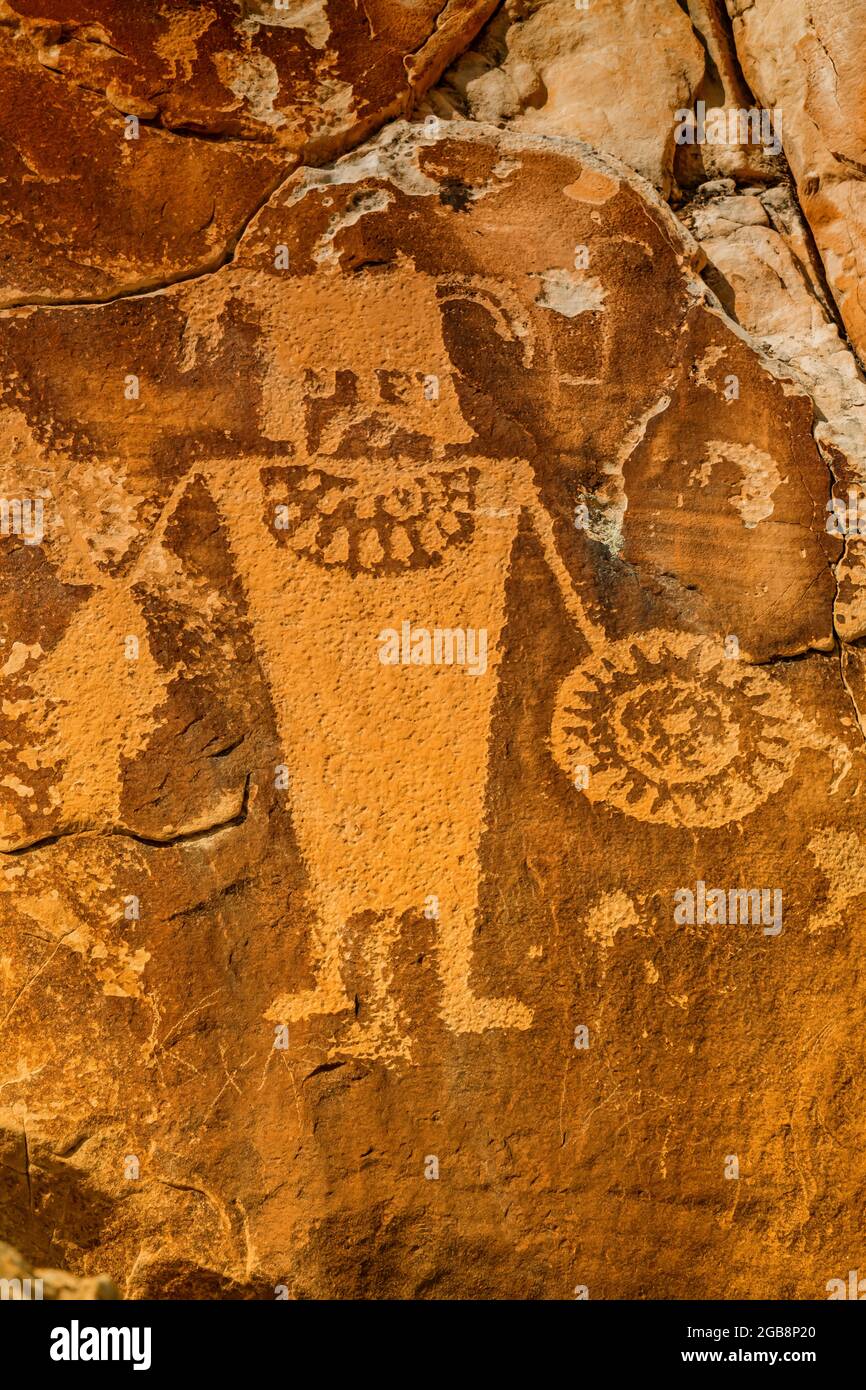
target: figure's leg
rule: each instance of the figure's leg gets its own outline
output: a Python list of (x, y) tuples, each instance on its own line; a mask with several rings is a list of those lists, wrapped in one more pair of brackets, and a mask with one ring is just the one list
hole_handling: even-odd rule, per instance
[(465, 875), (464, 892), (440, 899), (438, 936), (439, 972), (443, 987), (443, 1002), (441, 1017), (454, 1032), (483, 1032), (493, 1028), (528, 1029), (532, 1022), (532, 1010), (514, 997), (495, 997), (476, 995), (471, 983), (473, 949), (472, 943), (477, 913), (478, 883), (478, 865), (474, 855), (470, 855), (474, 868)]
[[(352, 926), (347, 925), (349, 914), (344, 904), (332, 904), (321, 914), (315, 934), (316, 949), (315, 982), (313, 988), (277, 996), (265, 1015), (270, 1021), (288, 1023), (314, 1017), (353, 1013), (354, 1018), (333, 1049), (334, 1053), (348, 1052), (359, 1058), (386, 1060), (409, 1057), (410, 1049), (394, 993), (392, 953), (399, 934), (399, 921), (390, 916), (377, 915), (374, 921)], [(351, 978), (348, 989), (344, 974)], [(356, 947), (352, 938), (360, 934)]]
[(394, 967), (401, 927), (400, 915), (378, 913), (375, 919), (356, 929), (364, 933), (356, 951), (350, 950), (356, 972), (357, 992), (353, 1001), (357, 1016), (348, 1033), (341, 1037), (336, 1051), (347, 1051), (357, 1057), (372, 1060), (411, 1059), (411, 1049), (407, 1031), (409, 1022), (401, 1016), (394, 978)]
[(292, 1022), (316, 1016), (337, 1014), (353, 1008), (353, 1004), (346, 991), (341, 969), (344, 917), (338, 906), (326, 906), (320, 913), (313, 928), (314, 946), (314, 987), (294, 993), (283, 993), (277, 997), (267, 1011), (266, 1017), (276, 1022)]

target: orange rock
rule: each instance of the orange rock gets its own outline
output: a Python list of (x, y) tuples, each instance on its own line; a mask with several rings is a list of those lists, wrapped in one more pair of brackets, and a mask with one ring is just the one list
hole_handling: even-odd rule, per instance
[[(826, 531), (830, 451), (854, 453), (858, 398), (842, 389), (844, 348), (796, 275), (807, 233), (772, 189), (705, 189), (678, 219), (639, 174), (572, 138), (458, 121), (395, 121), (336, 161), (313, 34), (301, 41), (310, 96), (291, 108), (309, 163), (265, 116), (274, 87), (258, 78), (230, 103), (227, 70), (203, 61), (190, 27), (132, 49), (111, 7), (92, 7), (71, 32), (43, 5), (4, 30), (24, 91), (40, 81), (107, 132), (109, 98), (155, 105), (118, 177), (123, 188), (143, 150), (160, 147), (123, 245), (107, 220), (76, 233), (74, 143), (36, 183), (73, 230), (65, 243), (19, 221), (0, 340), (0, 1187), (3, 1233), (32, 1266), (108, 1273), (126, 1297), (573, 1297), (823, 1297), (828, 1279), (850, 1268), (858, 1231), (856, 1149), (864, 1083), (847, 1028), (859, 1003), (857, 910), (862, 901), (863, 670), (833, 625), (841, 538)], [(408, 12), (367, 6), (372, 41), (386, 30), (403, 57), (481, 20), (476, 6)], [(774, 921), (677, 919), (675, 907), (697, 889), (771, 896)], [(190, 147), (174, 243), (158, 242), (160, 173)], [(269, 56), (280, 37), (250, 24), (228, 52)], [(211, 241), (190, 210), (206, 186), (223, 210)], [(94, 139), (89, 188), (105, 178), (108, 145)], [(169, 127), (212, 120), (210, 142)], [(833, 434), (815, 424), (816, 400), (837, 415)]]
[(331, 158), (410, 107), (487, 18), (495, 0), (427, 0), (411, 8), (386, 0), (364, 7), (323, 0), (277, 5), (251, 0), (144, 7), (97, 0), (84, 8), (55, 0), (0, 3), (0, 75), (10, 116), (0, 147), (0, 177), (13, 193), (0, 228), (0, 304), (112, 298), (212, 270), (227, 261), (248, 219), (299, 161)]
[(833, 293), (854, 346), (862, 358), (866, 350), (866, 319), (859, 292), (866, 263), (866, 110), (863, 99), (866, 4), (861, 0), (787, 0), (784, 4), (763, 0), (748, 5), (741, 0), (727, 0), (737, 50), (745, 75), (761, 103), (782, 109), (784, 122), (783, 145), (794, 176), (804, 212), (815, 235)]

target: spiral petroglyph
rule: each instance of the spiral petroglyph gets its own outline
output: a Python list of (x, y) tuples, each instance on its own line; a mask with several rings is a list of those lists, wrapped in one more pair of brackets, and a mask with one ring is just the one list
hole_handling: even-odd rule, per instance
[(577, 667), (563, 683), (557, 699), (550, 738), (556, 762), (572, 779), (576, 768), (588, 769), (584, 791), (590, 801), (605, 803), (638, 820), (675, 826), (720, 827), (749, 815), (783, 788), (802, 749), (811, 748), (828, 753), (838, 774), (843, 774), (851, 758), (843, 743), (824, 736), (796, 706), (776, 677), (764, 670), (726, 657), (723, 643), (691, 634), (654, 630), (612, 644)]

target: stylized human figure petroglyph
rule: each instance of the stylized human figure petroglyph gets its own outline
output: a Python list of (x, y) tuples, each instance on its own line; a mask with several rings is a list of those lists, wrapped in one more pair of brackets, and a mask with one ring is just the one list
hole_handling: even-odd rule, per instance
[[(470, 981), (479, 895), (491, 718), (497, 691), (508, 571), (521, 514), (529, 514), (579, 624), (586, 621), (553, 542), (552, 526), (524, 460), (482, 458), (458, 401), (453, 368), (439, 326), (442, 302), (462, 295), (484, 303), (495, 329), (531, 352), (531, 334), (519, 306), (501, 307), (483, 282), (431, 281), (404, 270), (388, 277), (318, 278), (314, 285), (285, 280), (263, 310), (253, 291), (265, 371), (261, 425), (265, 438), (286, 440), (286, 454), (200, 462), (176, 488), (133, 575), (153, 568), (167, 519), (195, 478), (206, 485), (222, 514), (247, 600), (251, 628), (271, 687), (290, 784), (292, 821), (309, 876), (315, 919), (315, 985), (294, 990), (289, 979), (265, 1012), (280, 1023), (352, 1010), (344, 978), (351, 936), (360, 937), (369, 979), (364, 1015), (341, 1038), (342, 1049), (366, 1056), (409, 1057), (410, 1045), (392, 985), (392, 951), (405, 918), (419, 918), (434, 897), (443, 1020), (458, 1033), (530, 1026), (532, 1012), (515, 997), (488, 997)], [(100, 579), (99, 600), (107, 610), (98, 650), (121, 652), (120, 633), (140, 636), (134, 728), (107, 742), (105, 760), (117, 759), (110, 803), (96, 805), (84, 775), (79, 827), (112, 828), (119, 824), (121, 754), (138, 747), (170, 673), (141, 684), (153, 661), (130, 586)], [(486, 672), (472, 675), (461, 665), (385, 666), (379, 659), (381, 632), (406, 621), (437, 630), (470, 629), (486, 633)], [(124, 682), (111, 678), (107, 683), (120, 730)], [(76, 641), (86, 662), (93, 647), (74, 632), (59, 645), (63, 661)], [(408, 362), (406, 322), (423, 325)], [(90, 689), (85, 671), (73, 686)], [(106, 672), (93, 670), (104, 694)], [(180, 582), (176, 563), (165, 571)], [(39, 677), (43, 689), (55, 666)]]
[[(438, 961), (444, 1022), (457, 1033), (530, 1026), (532, 1012), (514, 997), (485, 997), (470, 980), (481, 874), (479, 847), (485, 823), (488, 747), (500, 663), (507, 577), (521, 514), (530, 516), (576, 622), (589, 624), (554, 545), (552, 522), (539, 500), (529, 465), (521, 460), (490, 460), (472, 452), (473, 433), (461, 412), (443, 339), (430, 339), (424, 362), (406, 363), (401, 322), (401, 284), (391, 288), (397, 316), (364, 299), (364, 284), (338, 281), (319, 288), (318, 325), (326, 315), (331, 332), (304, 335), (303, 291), (288, 289), (281, 300), (286, 317), (273, 357), (264, 410), (281, 430), (288, 412), (294, 424), (295, 453), (285, 462), (212, 464), (209, 483), (228, 521), (253, 626), (273, 692), (290, 780), (294, 825), (311, 879), (317, 918), (316, 986), (278, 994), (267, 1014), (279, 1022), (337, 1013), (351, 1007), (340, 968), (352, 919), (375, 914), (370, 951), (377, 1018), (353, 1028), (340, 1046), (362, 1055), (409, 1056), (409, 1047), (390, 986), (389, 954), (404, 914), (420, 914), (430, 894), (438, 898)], [(475, 678), (459, 665), (384, 665), (378, 660), (379, 634), (406, 622), (487, 631), (488, 672)], [(438, 301), (415, 280), (413, 292), (430, 301), (412, 308), (429, 326), (439, 323)], [(422, 387), (431, 375), (438, 380), (437, 396)], [(493, 305), (502, 332), (502, 307)]]

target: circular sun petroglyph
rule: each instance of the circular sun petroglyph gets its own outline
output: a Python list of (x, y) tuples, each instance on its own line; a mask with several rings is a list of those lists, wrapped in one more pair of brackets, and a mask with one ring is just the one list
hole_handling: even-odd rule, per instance
[(590, 770), (583, 793), (593, 802), (604, 802), (637, 819), (666, 825), (718, 827), (748, 815), (781, 789), (791, 773), (799, 753), (808, 746), (829, 753), (837, 769), (849, 763), (846, 748), (821, 733), (798, 709), (773, 673), (726, 657), (722, 643), (691, 634), (653, 630), (615, 643), (588, 658), (567, 677), (558, 695), (550, 734), (554, 758), (571, 779), (576, 767)]

